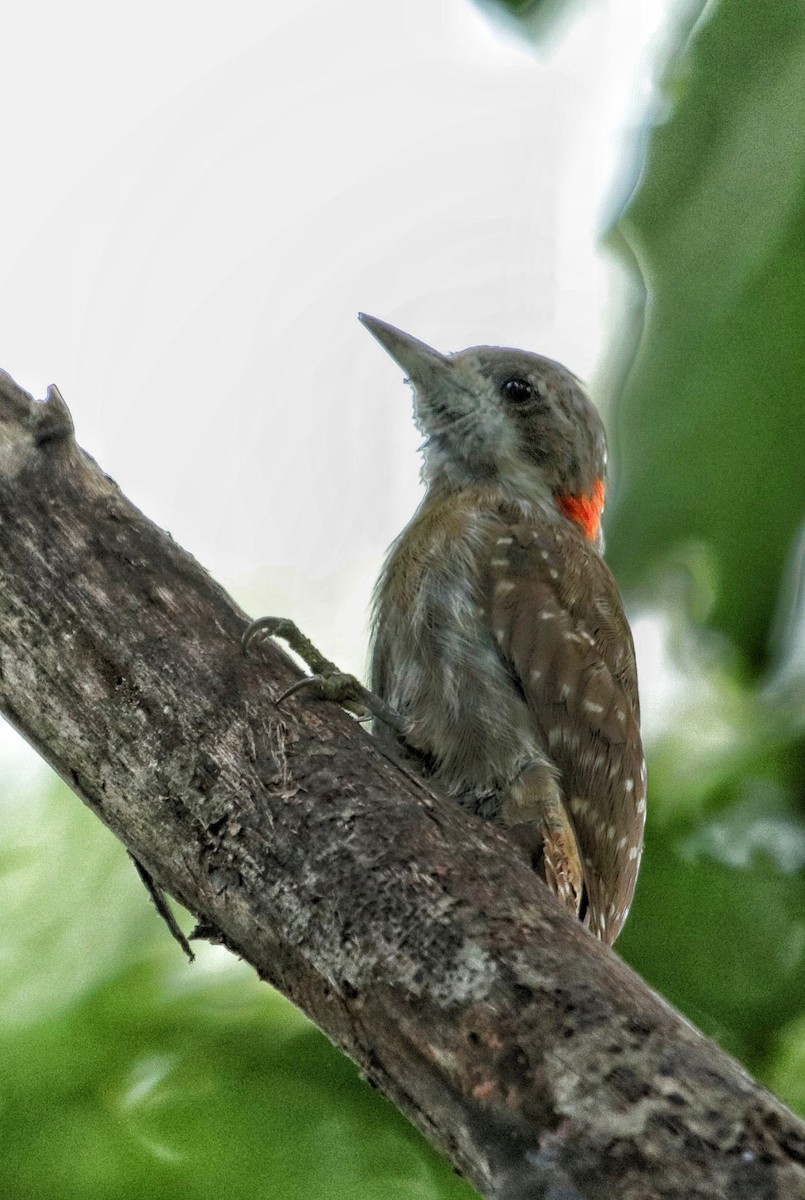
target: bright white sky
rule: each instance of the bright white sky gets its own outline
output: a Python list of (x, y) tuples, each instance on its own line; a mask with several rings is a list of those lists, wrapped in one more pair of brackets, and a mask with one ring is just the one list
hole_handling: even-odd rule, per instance
[(345, 668), (361, 671), (365, 652), (364, 609), (385, 548), (412, 513), (419, 498), (417, 440), (399, 371), (354, 319), (359, 309), (381, 316), (448, 351), (479, 342), (522, 345), (560, 359), (592, 382), (619, 316), (617, 275), (597, 241), (633, 177), (635, 140), (643, 123), (674, 0), (601, 0), (581, 4), (539, 52), (494, 23), (467, 0), (410, 0), (394, 6), (368, 0), (296, 0), (292, 3), (145, 0), (127, 12), (96, 0), (33, 1), (5, 18), (0, 96), (3, 118), (3, 219), (0, 223), (0, 364), (37, 396), (56, 381), (72, 410), (79, 440), (142, 508), (184, 544), (254, 611), (292, 614)]

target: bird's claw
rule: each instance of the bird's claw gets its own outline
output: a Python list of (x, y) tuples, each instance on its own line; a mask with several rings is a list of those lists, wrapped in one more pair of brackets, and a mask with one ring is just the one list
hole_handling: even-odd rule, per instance
[(284, 618), (274, 617), (263, 617), (253, 621), (248, 625), (241, 638), (241, 644), (244, 654), (248, 654), (252, 648), (264, 640), (275, 636), (284, 637), (283, 626), (294, 624)]
[(312, 689), (315, 698), (341, 704), (361, 720), (365, 720), (370, 716), (378, 718), (402, 735), (406, 724), (401, 716), (380, 697), (368, 689), (354, 676), (340, 671), (333, 663), (326, 659), (290, 619), (278, 617), (264, 617), (251, 622), (242, 635), (241, 644), (246, 655), (266, 638), (280, 637), (307, 663), (313, 674), (296, 681), (283, 691), (274, 703), (278, 708), (293, 695), (304, 689)]
[(354, 676), (337, 671), (326, 674), (315, 674), (296, 681), (282, 692), (275, 702), (277, 708), (291, 696), (304, 689), (308, 689), (316, 699), (336, 702), (348, 708), (358, 716), (368, 716), (368, 711), (363, 701), (363, 694), (367, 691)]
[(291, 619), (280, 617), (266, 616), (253, 621), (248, 625), (241, 638), (241, 643), (244, 653), (248, 654), (253, 648), (269, 638), (282, 638), (301, 659), (307, 664), (314, 676), (327, 676), (337, 672), (336, 666), (322, 655)]

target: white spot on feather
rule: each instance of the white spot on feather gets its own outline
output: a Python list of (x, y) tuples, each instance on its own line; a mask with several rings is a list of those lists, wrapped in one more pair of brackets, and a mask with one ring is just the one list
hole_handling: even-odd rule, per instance
[(595, 702), (586, 699), (583, 703), (584, 709), (589, 712), (598, 714), (603, 713), (604, 709), (603, 706)]

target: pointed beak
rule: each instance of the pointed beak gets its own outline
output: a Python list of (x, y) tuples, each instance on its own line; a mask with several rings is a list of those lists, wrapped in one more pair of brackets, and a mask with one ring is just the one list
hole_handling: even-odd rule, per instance
[(450, 359), (425, 343), (386, 322), (364, 313), (358, 313), (359, 320), (369, 331), (403, 370), (416, 388), (427, 392), (444, 379), (451, 369)]

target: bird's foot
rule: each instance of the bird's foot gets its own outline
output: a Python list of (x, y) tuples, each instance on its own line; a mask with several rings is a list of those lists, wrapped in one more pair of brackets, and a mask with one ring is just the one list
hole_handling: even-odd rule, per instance
[(267, 638), (281, 638), (301, 657), (313, 673), (297, 681), (282, 692), (275, 702), (277, 708), (293, 695), (304, 689), (311, 689), (315, 698), (339, 703), (360, 719), (376, 717), (403, 737), (407, 725), (400, 714), (377, 695), (364, 686), (355, 676), (342, 672), (316, 648), (291, 620), (286, 618), (264, 617), (251, 622), (241, 638), (244, 653), (248, 653)]

